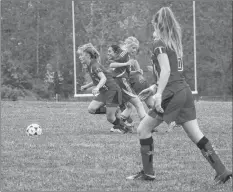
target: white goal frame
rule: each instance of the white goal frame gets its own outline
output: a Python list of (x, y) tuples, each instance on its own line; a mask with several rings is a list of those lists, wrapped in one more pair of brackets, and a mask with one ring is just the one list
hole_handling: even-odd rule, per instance
[[(73, 53), (74, 71), (74, 97), (93, 97), (93, 94), (78, 94), (77, 91), (77, 78), (76, 71), (77, 73), (76, 64), (76, 49), (75, 32), (75, 17), (74, 4), (74, 0), (72, 0), (72, 16), (73, 34)], [(197, 85), (197, 74), (196, 57), (196, 23), (195, 6), (195, 1), (193, 1), (193, 32), (194, 54), (194, 91), (192, 91), (192, 94), (198, 94)]]

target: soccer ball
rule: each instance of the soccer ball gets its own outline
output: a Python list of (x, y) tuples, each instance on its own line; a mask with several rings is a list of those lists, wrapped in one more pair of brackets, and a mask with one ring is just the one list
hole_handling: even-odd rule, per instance
[(41, 135), (42, 134), (42, 130), (40, 126), (37, 124), (32, 124), (28, 126), (26, 130), (26, 134), (29, 136), (37, 135)]

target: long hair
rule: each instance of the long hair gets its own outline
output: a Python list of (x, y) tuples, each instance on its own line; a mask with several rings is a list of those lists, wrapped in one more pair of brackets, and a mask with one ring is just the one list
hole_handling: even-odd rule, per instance
[(91, 43), (86, 43), (88, 44), (85, 44), (81, 46), (78, 47), (77, 53), (85, 52), (89, 54), (91, 59), (95, 59), (100, 65), (101, 63), (101, 59), (100, 54), (97, 50)]
[(91, 59), (97, 59), (97, 61), (100, 61), (100, 55), (96, 48), (90, 43), (86, 44), (85, 44), (79, 47), (77, 52), (79, 53), (84, 52), (88, 53), (90, 55)]
[(109, 46), (112, 48), (112, 49), (114, 53), (119, 54), (123, 51), (122, 50), (120, 46), (115, 44)]
[(183, 56), (182, 36), (182, 33), (180, 25), (176, 19), (175, 16), (172, 11), (169, 7), (162, 7), (153, 17), (152, 24), (154, 25), (155, 29), (158, 34), (156, 35), (156, 39), (158, 38), (164, 42), (166, 46), (175, 51), (178, 57), (182, 58)]

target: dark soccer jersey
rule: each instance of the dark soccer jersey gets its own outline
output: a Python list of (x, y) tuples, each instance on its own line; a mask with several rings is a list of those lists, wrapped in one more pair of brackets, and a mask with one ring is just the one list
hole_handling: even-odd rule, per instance
[(103, 72), (106, 77), (106, 82), (104, 86), (100, 88), (100, 91), (106, 91), (111, 89), (118, 90), (118, 86), (113, 78), (112, 74), (108, 71), (100, 64), (96, 62), (92, 62), (88, 67), (89, 68), (87, 68), (94, 85), (98, 85), (98, 84), (100, 80), (99, 76), (98, 78), (98, 73), (101, 72)]
[(155, 41), (153, 45), (152, 58), (153, 73), (155, 77), (155, 81), (157, 82), (159, 77), (160, 77), (160, 73), (161, 71), (160, 66), (158, 61), (157, 56), (162, 53), (166, 53), (168, 57), (171, 71), (170, 75), (166, 88), (168, 88), (176, 92), (188, 86), (188, 85), (185, 80), (185, 79), (180, 71), (183, 70), (183, 63), (182, 58), (177, 58), (175, 51), (174, 51), (167, 47), (165, 45), (161, 40), (157, 40), (159, 41)]
[[(121, 78), (125, 77), (123, 78), (128, 78), (129, 76), (130, 70), (130, 66), (126, 66), (122, 67), (118, 67), (113, 70), (113, 76), (116, 77)], [(118, 55), (114, 60), (114, 62), (123, 63), (125, 63), (129, 61), (129, 54), (126, 52), (124, 51)]]

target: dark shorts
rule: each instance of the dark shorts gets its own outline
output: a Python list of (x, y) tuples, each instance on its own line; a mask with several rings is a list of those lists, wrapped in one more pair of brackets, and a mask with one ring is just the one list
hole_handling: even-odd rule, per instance
[(193, 96), (191, 91), (189, 87), (187, 87), (183, 89), (176, 93), (173, 92), (165, 89), (162, 96), (162, 105), (161, 105), (164, 110), (164, 113), (158, 113), (155, 109), (148, 111), (148, 115), (154, 118), (157, 116), (167, 123), (174, 121), (178, 124), (180, 124), (196, 119), (196, 111)]
[(122, 99), (119, 99), (119, 94), (117, 90), (107, 90), (109, 91), (100, 92), (100, 94), (93, 99), (100, 102), (103, 102), (106, 106), (107, 107), (116, 107), (120, 105), (121, 104), (120, 100)]
[(136, 78), (131, 78), (130, 80), (130, 84), (132, 88), (135, 92), (137, 95), (143, 90), (149, 87), (150, 86), (148, 82), (143, 78), (144, 79), (139, 79), (138, 77)]
[(133, 98), (137, 97), (135, 92), (131, 87), (128, 79), (126, 78), (117, 78), (115, 79), (120, 88), (121, 88), (122, 92), (122, 103), (125, 103), (129, 101)]

